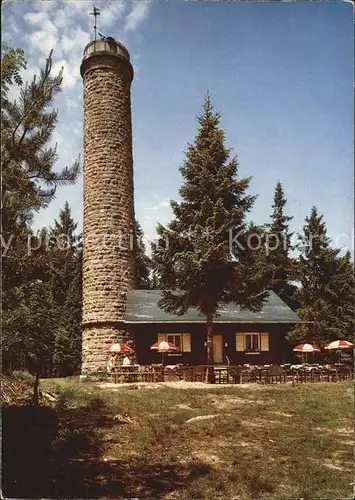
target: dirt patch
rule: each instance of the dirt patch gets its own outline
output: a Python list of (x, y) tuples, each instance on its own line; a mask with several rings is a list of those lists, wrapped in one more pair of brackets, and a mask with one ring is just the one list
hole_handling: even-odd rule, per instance
[(129, 415), (125, 414), (116, 414), (113, 418), (113, 420), (117, 421), (120, 424), (124, 424), (139, 425), (139, 424), (136, 420), (132, 419)]
[(274, 412), (270, 412), (274, 415), (282, 416), (283, 417), (287, 417), (289, 418), (295, 416), (289, 413), (287, 413), (276, 411), (272, 411)]
[(266, 425), (280, 425), (280, 421), (270, 420), (267, 419), (263, 420), (258, 420), (260, 421), (252, 420), (254, 421), (248, 420), (242, 420), (241, 423), (243, 425), (251, 427), (261, 428), (265, 428)]
[[(353, 469), (353, 463), (345, 460), (338, 459), (334, 457), (332, 458), (328, 458), (320, 462), (322, 465), (327, 468), (332, 470), (343, 471), (349, 471)], [(310, 458), (307, 459), (315, 463), (319, 463), (318, 459)]]
[(333, 434), (337, 434), (341, 436), (351, 436), (355, 437), (353, 428), (337, 428), (333, 429), (320, 427), (315, 428), (315, 430), (322, 432), (324, 432)]
[(341, 440), (340, 443), (346, 446), (354, 446), (355, 442), (355, 440)]
[(243, 448), (254, 450), (260, 450), (263, 448), (257, 441), (253, 442), (249, 441), (248, 442), (244, 441), (238, 441), (238, 446), (239, 446)]
[(354, 435), (354, 429), (350, 428), (340, 428), (335, 430), (338, 434), (348, 436), (352, 435), (353, 437)]
[(337, 462), (335, 463), (334, 461), (330, 460), (325, 460), (327, 461), (323, 461), (323, 465), (329, 469), (336, 470), (344, 471), (344, 467)]
[(183, 410), (192, 410), (191, 406), (187, 404), (183, 404), (182, 403), (175, 405), (175, 408)]
[(123, 383), (103, 382), (97, 383), (97, 387), (103, 389), (118, 390), (130, 388), (139, 389), (160, 389), (163, 387), (167, 387), (179, 389), (197, 389), (210, 390), (230, 388), (246, 389), (254, 391), (260, 391), (268, 389), (267, 385), (262, 386), (257, 384), (248, 384), (250, 383), (242, 384), (207, 384), (203, 382), (172, 381), (158, 382), (154, 383), (146, 382), (138, 382), (133, 385), (130, 383)]
[(216, 407), (220, 409), (225, 409), (235, 405), (256, 404), (265, 404), (263, 401), (255, 399), (244, 398), (236, 397), (238, 396), (233, 397), (223, 396), (217, 396), (213, 394), (208, 396), (209, 398)]
[(205, 415), (193, 417), (185, 421), (185, 423), (189, 423), (202, 420), (207, 420), (212, 419), (218, 417), (218, 415), (214, 415), (216, 414), (212, 415)]
[(211, 453), (201, 452), (195, 452), (191, 455), (193, 460), (197, 460), (210, 465), (215, 465), (219, 464), (223, 462), (217, 455)]

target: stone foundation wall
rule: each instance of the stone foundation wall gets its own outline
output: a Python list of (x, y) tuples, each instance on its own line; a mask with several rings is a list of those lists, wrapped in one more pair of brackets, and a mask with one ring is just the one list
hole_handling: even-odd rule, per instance
[(106, 372), (107, 364), (109, 357), (104, 348), (106, 344), (119, 343), (125, 343), (134, 348), (133, 340), (126, 331), (123, 324), (120, 325), (116, 324), (114, 325), (107, 324), (103, 325), (86, 325), (83, 330), (82, 357), (82, 375), (87, 375), (94, 374), (98, 372)]
[(134, 219), (133, 196), (133, 172), (130, 85), (133, 74), (130, 62), (103, 52), (84, 58), (81, 68), (84, 83), (84, 232), (83, 271), (83, 343), (82, 370), (83, 374), (100, 369), (107, 360), (104, 350), (105, 344), (119, 341), (124, 337), (123, 333), (111, 326), (123, 320), (126, 302), (126, 291), (134, 286), (134, 262), (133, 239)]

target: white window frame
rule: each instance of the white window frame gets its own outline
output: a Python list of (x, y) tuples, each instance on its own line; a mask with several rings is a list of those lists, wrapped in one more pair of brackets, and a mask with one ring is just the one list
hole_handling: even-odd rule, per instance
[[(175, 351), (173, 352), (180, 353), (184, 352), (183, 349), (183, 334), (181, 333), (166, 333), (166, 338), (168, 343), (169, 341), (170, 343), (169, 336), (173, 336), (174, 338), (178, 336), (180, 339), (180, 349), (178, 349)], [(175, 341), (171, 342), (175, 345), (176, 345)]]
[[(180, 349), (176, 351), (168, 352), (168, 356), (178, 356), (183, 354), (184, 353), (190, 353), (191, 351), (191, 333), (189, 332), (166, 332), (162, 333), (158, 333), (157, 336), (157, 341), (168, 341), (168, 335), (173, 336), (174, 336), (175, 339), (178, 335), (180, 339)], [(176, 344), (176, 342), (173, 343)]]
[[(260, 352), (261, 350), (261, 342), (260, 333), (258, 332), (245, 332), (244, 334), (243, 332), (244, 344), (244, 351), (249, 352)], [(247, 349), (247, 344), (246, 340), (247, 336), (256, 336), (258, 339), (258, 348), (256, 349)]]

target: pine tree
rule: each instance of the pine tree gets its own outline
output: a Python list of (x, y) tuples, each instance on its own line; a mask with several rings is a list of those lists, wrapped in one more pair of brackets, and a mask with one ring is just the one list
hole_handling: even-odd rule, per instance
[(136, 250), (135, 257), (135, 265), (136, 285), (135, 285), (137, 289), (147, 289), (151, 288), (152, 282), (151, 284), (150, 276), (151, 260), (146, 253), (146, 248), (143, 239), (144, 235), (143, 230), (141, 226), (137, 220), (135, 222)]
[(203, 113), (198, 119), (199, 127), (194, 143), (188, 146), (185, 162), (180, 169), (183, 179), (183, 184), (180, 190), (181, 202), (172, 201), (171, 206), (175, 217), (166, 228), (158, 224), (158, 239), (152, 247), (155, 274), (164, 290), (163, 297), (159, 304), (165, 311), (181, 315), (190, 307), (196, 307), (206, 318), (207, 359), (209, 364), (213, 364), (213, 323), (219, 305), (224, 302), (235, 301), (240, 307), (258, 311), (262, 306), (267, 294), (263, 293), (267, 278), (265, 268), (257, 265), (253, 258), (252, 251), (245, 242), (247, 226), (244, 218), (252, 207), (256, 197), (245, 194), (249, 186), (250, 178), (238, 178), (238, 160), (224, 144), (224, 132), (219, 128), (220, 115), (214, 112), (209, 94), (204, 103)]
[[(79, 160), (74, 161), (73, 165), (58, 172), (54, 170), (57, 157), (56, 147), (52, 147), (51, 143), (57, 121), (58, 111), (52, 108), (54, 98), (62, 89), (62, 72), (55, 76), (51, 74), (52, 61), (51, 52), (44, 68), (31, 82), (24, 85), (21, 76), (21, 70), (27, 65), (23, 51), (3, 46), (2, 53), (1, 99), (2, 113), (1, 132), (2, 136), (1, 151), (2, 182), (1, 201), (2, 207), (1, 230), (3, 251), (1, 262), (2, 266), (3, 336), (5, 346), (19, 346), (26, 323), (20, 312), (28, 310), (26, 290), (40, 278), (46, 283), (48, 275), (42, 243), (43, 234), (34, 235), (31, 226), (34, 213), (46, 206), (54, 198), (57, 186), (71, 184), (76, 181), (79, 171)], [(20, 95), (17, 101), (11, 99), (10, 90), (16, 86), (20, 87)], [(13, 357), (13, 352), (5, 348), (4, 359)], [(41, 251), (31, 252), (28, 244), (41, 247)], [(28, 356), (34, 353), (24, 351)], [(27, 335), (31, 335), (27, 328)]]
[(289, 223), (293, 218), (285, 215), (284, 208), (287, 202), (282, 185), (279, 181), (275, 187), (274, 201), (272, 206), (271, 223), (266, 224), (266, 245), (268, 264), (272, 269), (272, 276), (270, 282), (270, 288), (283, 300), (291, 307), (296, 307), (295, 301), (296, 287), (290, 282), (295, 276), (295, 260), (290, 257), (290, 253), (292, 250), (291, 240), (293, 233), (289, 231)]
[(340, 250), (332, 248), (327, 234), (326, 225), (322, 215), (318, 214), (317, 208), (313, 206), (310, 217), (306, 217), (303, 233), (300, 237), (299, 279), (301, 287), (298, 293), (298, 298), (301, 305), (298, 313), (304, 323), (297, 325), (294, 330), (290, 332), (289, 337), (292, 343), (303, 341), (316, 342), (323, 344), (333, 339), (348, 337), (354, 324), (354, 281), (350, 255), (339, 256)]
[[(2, 54), (2, 66), (7, 69), (1, 81), (2, 117), (1, 129), (2, 137), (1, 153), (2, 177), (2, 236), (5, 241), (14, 236), (14, 240), (3, 264), (5, 277), (12, 274), (17, 266), (16, 257), (27, 248), (22, 241), (28, 237), (29, 226), (36, 211), (45, 206), (54, 198), (57, 186), (71, 184), (77, 180), (79, 169), (79, 160), (75, 161), (71, 167), (66, 167), (60, 172), (55, 172), (54, 167), (58, 156), (56, 149), (51, 144), (57, 121), (58, 111), (52, 108), (53, 99), (62, 89), (62, 72), (55, 76), (51, 75), (52, 60), (51, 53), (39, 77), (35, 76), (30, 84), (23, 85), (20, 73), (25, 64), (23, 52), (7, 48)], [(14, 101), (9, 98), (9, 90), (14, 85), (20, 85), (20, 96), (18, 101)]]
[(334, 291), (333, 296), (333, 300), (335, 311), (337, 334), (338, 338), (345, 338), (351, 342), (354, 342), (355, 312), (354, 302), (355, 298), (354, 264), (351, 259), (351, 255), (349, 251), (342, 256), (338, 258), (338, 263), (336, 275), (333, 280), (333, 285)]
[[(55, 163), (58, 157), (56, 147), (52, 147), (51, 143), (57, 122), (58, 110), (52, 108), (52, 104), (55, 97), (62, 89), (62, 71), (56, 76), (51, 76), (52, 60), (52, 50), (39, 77), (34, 76), (33, 81), (24, 85), (20, 76), (20, 70), (25, 64), (23, 51), (8, 49), (2, 53), (2, 66), (7, 69), (1, 81), (2, 117), (1, 129), (2, 137), (2, 200), (4, 229), (12, 228), (20, 222), (25, 223), (31, 222), (33, 213), (48, 204), (54, 197), (58, 185), (70, 184), (76, 181), (79, 170), (79, 160), (75, 161), (71, 167), (66, 167), (60, 172), (54, 172)], [(20, 85), (20, 96), (18, 101), (14, 101), (9, 98), (9, 91), (12, 85)]]
[(56, 325), (54, 334), (55, 338), (53, 356), (53, 361), (55, 373), (61, 376), (74, 374), (79, 369), (81, 356), (81, 319), (82, 265), (81, 236), (76, 233), (77, 225), (73, 220), (68, 202), (65, 202), (64, 208), (59, 212), (59, 220), (54, 220), (54, 227), (50, 229), (48, 236), (48, 264), (53, 308), (56, 312)]

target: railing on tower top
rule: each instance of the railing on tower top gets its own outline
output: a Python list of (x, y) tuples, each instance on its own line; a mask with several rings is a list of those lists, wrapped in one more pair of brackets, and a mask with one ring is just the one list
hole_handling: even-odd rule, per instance
[(125, 46), (114, 40), (101, 39), (103, 40), (92, 41), (85, 47), (83, 57), (85, 59), (98, 52), (110, 52), (122, 57), (129, 61), (130, 59), (129, 53)]

